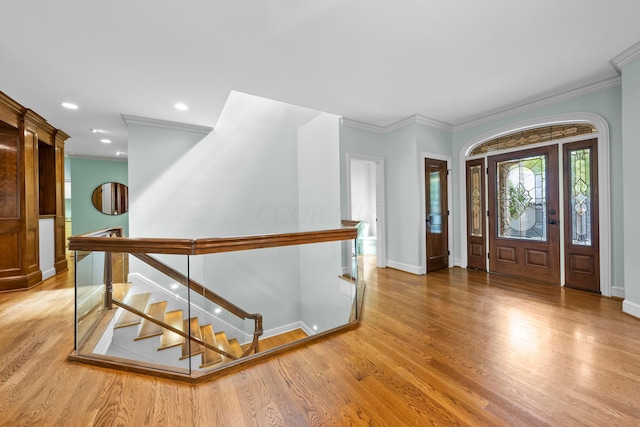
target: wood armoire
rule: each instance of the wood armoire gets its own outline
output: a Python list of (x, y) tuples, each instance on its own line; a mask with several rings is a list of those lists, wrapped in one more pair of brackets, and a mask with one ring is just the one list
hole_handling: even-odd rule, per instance
[(55, 272), (58, 273), (67, 269), (65, 249), (64, 150), (64, 143), (69, 136), (47, 123), (44, 118), (0, 92), (0, 291), (27, 289), (41, 282), (39, 224), (41, 219), (53, 219), (54, 260)]

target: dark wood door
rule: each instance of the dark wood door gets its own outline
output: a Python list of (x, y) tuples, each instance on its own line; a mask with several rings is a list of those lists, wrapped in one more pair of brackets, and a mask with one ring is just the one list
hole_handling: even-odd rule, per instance
[(563, 145), (563, 162), (564, 198), (565, 208), (564, 212), (565, 278), (565, 286), (600, 293), (599, 266), (599, 242), (597, 140), (593, 139)]
[(558, 147), (555, 145), (489, 157), (489, 199), (491, 203), (489, 207), (489, 271), (560, 284), (560, 248), (558, 180)]
[(467, 268), (486, 270), (486, 212), (484, 196), (485, 190), (485, 172), (484, 159), (467, 160), (466, 172), (467, 216)]
[(447, 190), (447, 162), (434, 159), (425, 159), (425, 180), (426, 222), (426, 256), (427, 272), (448, 268), (449, 264), (448, 235), (448, 215)]

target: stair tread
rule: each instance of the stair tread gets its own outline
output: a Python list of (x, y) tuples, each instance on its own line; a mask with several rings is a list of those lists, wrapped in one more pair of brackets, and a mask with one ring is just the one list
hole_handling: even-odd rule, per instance
[(130, 290), (133, 285), (132, 283), (128, 282), (124, 283), (114, 283), (112, 284), (113, 294), (113, 298), (122, 301), (124, 301)]
[[(183, 337), (169, 330), (163, 329), (159, 350), (161, 350), (183, 344), (185, 340)], [(169, 325), (179, 330), (184, 331), (183, 314), (183, 310), (176, 310), (165, 313), (164, 322)]]
[[(200, 368), (208, 367), (222, 362), (222, 358), (220, 354), (216, 353), (216, 352), (205, 347), (202, 356), (202, 363)], [(217, 349), (217, 343), (213, 329), (212, 324), (208, 324), (201, 327), (202, 340), (206, 343), (216, 347)]]
[[(160, 335), (164, 332), (162, 327), (144, 319), (142, 322), (141, 328), (138, 336), (134, 340), (138, 340)], [(147, 309), (147, 314), (151, 317), (158, 320), (162, 320), (164, 319), (167, 303), (166, 301), (163, 301), (150, 304)]]
[[(182, 353), (181, 360), (190, 357), (205, 353), (202, 345), (190, 340), (185, 339), (182, 345)], [(188, 320), (186, 318), (183, 322), (183, 329), (185, 332), (189, 331), (189, 322), (190, 324), (190, 335), (201, 340), (202, 338), (201, 330), (199, 326), (197, 316)]]
[[(240, 357), (234, 351), (224, 331), (214, 334), (218, 344), (217, 347), (222, 350), (237, 357)], [(223, 362), (228, 362), (234, 360), (222, 355)], [(240, 351), (240, 356), (242, 353)]]
[[(120, 328), (140, 324), (142, 320), (140, 316), (125, 310), (116, 323), (115, 328)], [(150, 293), (144, 293), (142, 294), (136, 294), (131, 296), (127, 302), (127, 304), (140, 311), (144, 312), (151, 295)]]
[(231, 354), (235, 355), (237, 357), (241, 357), (243, 353), (243, 351), (242, 347), (239, 342), (236, 338), (232, 338), (234, 339), (229, 340), (230, 350), (231, 348)]

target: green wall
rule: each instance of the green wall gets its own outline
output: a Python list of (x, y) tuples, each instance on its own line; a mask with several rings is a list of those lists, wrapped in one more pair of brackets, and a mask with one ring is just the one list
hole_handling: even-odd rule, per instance
[(116, 182), (128, 185), (128, 167), (127, 162), (117, 161), (70, 158), (70, 173), (72, 189), (71, 207), (72, 215), (72, 234), (75, 235), (110, 227), (123, 227), (125, 235), (129, 236), (128, 223), (128, 213), (116, 216), (106, 215), (96, 209), (91, 202), (91, 196), (96, 187), (107, 182)]
[(622, 163), (623, 181), (622, 190), (624, 202), (620, 207), (624, 217), (624, 253), (625, 300), (623, 310), (640, 318), (640, 273), (636, 267), (636, 265), (640, 259), (640, 230), (635, 221), (640, 209), (639, 191), (637, 185), (638, 178), (637, 171), (638, 158), (640, 158), (640, 129), (637, 122), (640, 115), (640, 58), (622, 67), (622, 106), (623, 156)]

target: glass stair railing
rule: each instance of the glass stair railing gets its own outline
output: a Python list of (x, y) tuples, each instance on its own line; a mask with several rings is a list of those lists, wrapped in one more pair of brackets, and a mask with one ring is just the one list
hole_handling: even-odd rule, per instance
[(108, 229), (69, 238), (69, 248), (75, 251), (76, 312), (75, 317), (75, 347), (68, 359), (94, 365), (143, 373), (195, 383), (213, 378), (247, 362), (258, 362), (284, 351), (357, 326), (364, 292), (362, 255), (358, 253), (358, 222), (344, 222), (344, 228), (311, 232), (209, 239), (135, 239), (124, 237), (120, 228)]

